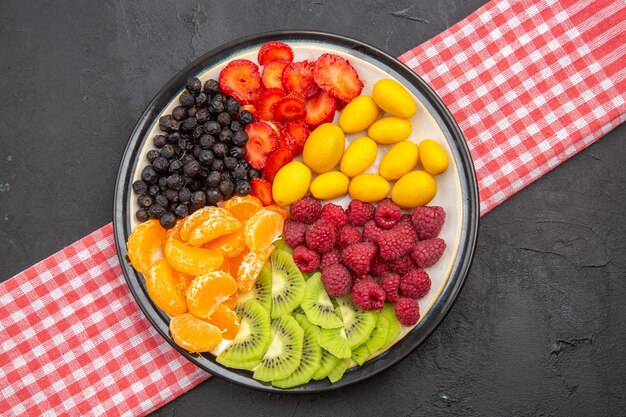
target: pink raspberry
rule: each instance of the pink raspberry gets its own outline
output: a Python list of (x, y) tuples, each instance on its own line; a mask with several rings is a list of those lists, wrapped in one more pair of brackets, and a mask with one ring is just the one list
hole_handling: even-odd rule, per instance
[(332, 265), (341, 263), (341, 253), (337, 250), (334, 249), (328, 252), (327, 252), (322, 255), (319, 267), (322, 271)]
[(339, 249), (343, 249), (348, 246), (352, 244), (357, 243), (361, 241), (361, 232), (355, 227), (351, 225), (344, 225), (339, 231), (336, 242), (336, 247)]
[(382, 287), (385, 292), (387, 302), (395, 303), (399, 297), (399, 288), (401, 280), (400, 276), (394, 273), (385, 273), (379, 281), (380, 286)]
[(292, 257), (295, 263), (302, 272), (312, 272), (316, 270), (319, 264), (319, 255), (314, 251), (310, 249), (303, 245), (302, 245), (295, 248), (293, 252)]
[(394, 308), (396, 316), (402, 325), (407, 326), (411, 326), (416, 324), (419, 320), (420, 316), (419, 310), (419, 306), (418, 301), (410, 298), (400, 298), (395, 302)]
[(320, 219), (311, 225), (306, 232), (305, 239), (307, 247), (316, 251), (321, 254), (329, 251), (334, 247), (336, 238), (336, 230), (334, 225), (330, 222), (324, 219)]
[(402, 217), (402, 212), (400, 207), (387, 198), (378, 203), (378, 205), (375, 211), (374, 218), (380, 227), (384, 229), (389, 229), (395, 225)]
[(371, 262), (370, 267), (370, 273), (375, 276), (381, 276), (386, 272), (390, 271), (390, 267), (389, 263), (380, 257), (380, 255), (376, 255)]
[(377, 243), (379, 237), (383, 230), (378, 225), (375, 220), (371, 220), (366, 222), (363, 228), (363, 240), (368, 241), (373, 243)]
[(321, 214), (322, 208), (320, 201), (310, 196), (305, 196), (305, 197), (291, 205), (290, 211), (294, 220), (304, 223), (309, 224), (313, 223), (320, 218)]
[(306, 224), (297, 222), (291, 219), (287, 219), (284, 224), (283, 238), (288, 245), (293, 248), (297, 247), (304, 244), (305, 240), (305, 236), (307, 228)]
[(393, 230), (399, 231), (406, 234), (411, 241), (417, 242), (418, 238), (409, 215), (404, 215), (402, 218), (392, 229)]
[(352, 288), (352, 299), (356, 306), (366, 311), (373, 310), (380, 310), (384, 307), (385, 297), (385, 292), (372, 278), (366, 278), (355, 282)]
[(371, 204), (363, 202), (356, 200), (352, 200), (349, 204), (348, 208), (346, 212), (350, 223), (355, 226), (362, 226), (368, 221), (373, 219), (375, 209)]
[(351, 245), (342, 250), (342, 258), (344, 265), (358, 275), (364, 275), (368, 273), (370, 269), (370, 264), (377, 251), (376, 246), (368, 242), (359, 242)]
[(414, 261), (419, 267), (424, 268), (434, 265), (441, 257), (446, 247), (446, 244), (444, 240), (440, 238), (433, 238), (435, 239), (424, 240), (416, 243), (413, 248), (411, 254)]
[(412, 221), (416, 231), (420, 240), (426, 240), (434, 238), (438, 236), (445, 222), (446, 214), (444, 209), (439, 206), (425, 206), (421, 207), (415, 208), (412, 215)]
[(323, 269), (321, 279), (329, 296), (341, 296), (347, 294), (350, 290), (352, 283), (352, 277), (348, 270), (343, 265), (335, 264)]
[(380, 255), (384, 260), (392, 261), (405, 255), (411, 251), (415, 242), (403, 232), (395, 230), (385, 230), (380, 235), (378, 239), (378, 243)]
[(431, 281), (427, 273), (420, 269), (415, 269), (407, 273), (402, 277), (399, 288), (403, 297), (419, 299), (425, 296), (431, 288)]
[(389, 266), (390, 270), (398, 274), (403, 275), (412, 270), (416, 268), (416, 266), (411, 257), (409, 253), (391, 262)]
[(344, 210), (341, 206), (334, 204), (330, 203), (323, 206), (321, 213), (322, 218), (330, 221), (338, 228), (342, 227), (348, 223), (348, 217)]

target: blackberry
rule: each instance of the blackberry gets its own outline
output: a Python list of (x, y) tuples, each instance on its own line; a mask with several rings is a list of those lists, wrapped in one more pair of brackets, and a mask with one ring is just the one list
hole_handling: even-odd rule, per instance
[(190, 201), (192, 210), (196, 210), (205, 206), (206, 204), (206, 194), (202, 191), (197, 191), (192, 194), (191, 199)]
[(226, 156), (223, 161), (224, 161), (224, 165), (226, 169), (230, 170), (234, 170), (235, 168), (238, 164), (238, 162), (236, 158), (228, 156)]
[(208, 176), (206, 182), (208, 187), (217, 187), (221, 179), (220, 173), (216, 171), (211, 171)]
[(180, 129), (185, 132), (192, 132), (195, 128), (197, 126), (198, 120), (194, 117), (189, 117), (182, 121), (182, 122), (180, 126)]
[(167, 137), (163, 135), (155, 135), (153, 138), (153, 143), (156, 148), (160, 148), (164, 146), (167, 142)]
[(173, 174), (169, 176), (168, 176), (166, 182), (167, 180), (167, 187), (168, 187), (175, 190), (179, 190), (185, 185), (185, 181), (183, 177), (181, 175), (177, 174)]
[(159, 194), (161, 190), (160, 189), (158, 185), (151, 185), (148, 190), (148, 194), (153, 197)]
[(183, 171), (185, 176), (192, 178), (198, 175), (199, 173), (200, 168), (200, 164), (196, 161), (190, 161), (186, 163), (185, 163), (183, 167)]
[(173, 115), (165, 115), (159, 118), (159, 129), (165, 132), (169, 132), (177, 129), (178, 127), (178, 122), (171, 116)]
[(188, 111), (187, 113), (187, 108), (182, 106), (176, 106), (172, 111), (172, 117), (177, 121), (181, 121), (187, 117)]
[(157, 150), (153, 149), (151, 150), (149, 150), (146, 155), (147, 160), (151, 163), (159, 156), (159, 152)]
[(221, 128), (219, 123), (215, 121), (211, 120), (210, 120), (203, 124), (203, 126), (204, 132), (210, 135), (216, 135), (220, 132)]
[(183, 162), (182, 164), (181, 160), (176, 159), (172, 161), (171, 160), (168, 171), (171, 173), (180, 173), (183, 167)]
[(235, 183), (235, 193), (238, 195), (243, 196), (248, 195), (251, 191), (251, 187), (250, 183), (244, 180), (240, 180)]
[(239, 121), (235, 120), (231, 122), (230, 126), (229, 126), (231, 131), (235, 132), (242, 131), (244, 128), (242, 124)]
[(166, 158), (159, 156), (152, 162), (152, 166), (155, 171), (159, 173), (163, 173), (167, 171), (170, 163)]
[(212, 151), (207, 149), (202, 149), (199, 154), (198, 159), (199, 162), (205, 165), (209, 165), (213, 162), (214, 158), (214, 155)]
[(148, 220), (149, 220), (150, 216), (148, 214), (146, 210), (142, 209), (138, 210), (137, 210), (135, 215), (137, 220), (140, 222), (144, 222)]
[(158, 181), (158, 175), (154, 169), (153, 170), (152, 166), (148, 165), (142, 170), (141, 177), (142, 180), (150, 184), (152, 184)]
[(216, 159), (212, 162), (211, 166), (211, 170), (214, 171), (223, 171), (224, 168), (223, 161), (219, 160), (220, 159)]
[(225, 110), (231, 115), (235, 114), (239, 111), (240, 107), (240, 103), (235, 99), (232, 97), (230, 97), (226, 100), (225, 105)]
[(198, 108), (199, 107), (205, 106), (208, 100), (208, 96), (205, 93), (201, 92), (196, 96), (195, 100), (195, 104)]
[(236, 146), (229, 149), (229, 156), (237, 159), (241, 159), (244, 155), (244, 149), (240, 147), (236, 147)]
[(186, 217), (188, 214), (188, 208), (187, 206), (183, 204), (180, 204), (176, 206), (176, 207), (173, 211), (177, 218), (183, 218)]
[(218, 143), (214, 145), (213, 150), (214, 157), (218, 159), (223, 159), (227, 154), (228, 150), (227, 146), (223, 143)]
[(157, 204), (154, 204), (148, 208), (147, 212), (150, 217), (155, 218), (161, 218), (166, 211), (166, 208), (162, 206)]
[(245, 179), (247, 175), (247, 168), (240, 164), (237, 164), (232, 173), (233, 178), (237, 180)]
[(218, 114), (216, 118), (216, 121), (222, 126), (227, 126), (229, 125), (231, 121), (231, 117), (229, 113), (225, 112), (221, 112), (223, 113)]
[(169, 212), (165, 212), (160, 218), (160, 223), (162, 227), (166, 229), (170, 229), (174, 227), (176, 224), (176, 219), (175, 215)]
[(189, 108), (193, 107), (195, 103), (195, 97), (187, 91), (183, 91), (181, 95), (179, 97), (179, 102), (182, 107)]
[(261, 173), (260, 171), (253, 168), (250, 168), (248, 171), (248, 177), (250, 180), (254, 178), (261, 178)]
[(208, 94), (212, 94), (219, 93), (220, 91), (219, 83), (215, 80), (213, 79), (209, 79), (209, 80), (205, 82), (203, 91)]
[(173, 158), (175, 155), (175, 151), (174, 147), (170, 144), (167, 144), (161, 148), (159, 152), (160, 156), (164, 158), (169, 159)]
[(192, 192), (186, 187), (183, 187), (178, 193), (178, 200), (183, 203), (187, 203), (190, 201)]
[(237, 131), (233, 133), (231, 140), (232, 144), (239, 147), (243, 146), (247, 143), (248, 139), (248, 135), (245, 131), (241, 130), (242, 131)]
[(244, 110), (240, 112), (239, 111), (238, 115), (240, 123), (241, 123), (245, 125), (252, 123), (254, 121), (254, 117), (251, 112), (247, 111), (248, 110)]
[(179, 192), (175, 190), (171, 189), (167, 189), (165, 192), (165, 197), (168, 203), (169, 202), (178, 202), (179, 200)]
[(141, 195), (137, 197), (137, 202), (138, 206), (142, 208), (146, 208), (150, 207), (153, 203), (153, 201), (152, 197), (145, 195)]
[[(158, 194), (158, 195), (154, 197), (154, 204), (152, 205), (156, 204), (161, 206), (165, 208), (166, 207), (167, 207), (169, 203), (167, 198), (166, 196), (162, 194)], [(168, 190), (164, 191), (167, 193)]]
[(231, 195), (234, 191), (235, 186), (232, 180), (222, 180), (218, 185), (218, 190), (224, 195)]
[(203, 135), (199, 138), (199, 146), (203, 149), (211, 149), (215, 143), (215, 139), (212, 135), (207, 134)]
[(197, 111), (195, 116), (197, 120), (198, 124), (205, 124), (210, 118), (210, 113), (207, 108), (202, 108)]
[(185, 89), (190, 93), (194, 95), (198, 94), (201, 90), (202, 88), (202, 84), (200, 80), (196, 77), (192, 77), (188, 78), (185, 84)]
[(214, 188), (208, 188), (206, 192), (206, 196), (208, 204), (216, 204), (222, 200), (223, 200), (223, 196), (219, 191), (218, 189)]
[(231, 141), (233, 134), (233, 132), (229, 129), (225, 127), (225, 128), (222, 129), (218, 135), (218, 140), (223, 143), (227, 143)]

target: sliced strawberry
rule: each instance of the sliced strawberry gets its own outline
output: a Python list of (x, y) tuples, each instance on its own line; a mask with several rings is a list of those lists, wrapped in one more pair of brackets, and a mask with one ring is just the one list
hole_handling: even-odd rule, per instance
[[(295, 140), (293, 136), (287, 132), (286, 127), (288, 123), (281, 126), (281, 133), (279, 137), (279, 149), (286, 149), (290, 151), (293, 156), (295, 156), (298, 154), (297, 150), (297, 146)], [(289, 122), (292, 123), (294, 122)]]
[(295, 145), (295, 154), (297, 155), (301, 153), (309, 135), (309, 129), (307, 125), (301, 121), (296, 122), (290, 122), (285, 124), (284, 129), (284, 135), (291, 137)]
[(280, 149), (275, 152), (269, 157), (263, 170), (263, 177), (269, 181), (273, 182), (275, 176), (278, 171), (284, 166), (288, 163), (292, 161), (293, 157), (292, 152), (288, 149)]
[(288, 92), (298, 93), (306, 98), (310, 98), (316, 95), (319, 90), (319, 88), (315, 82), (314, 75), (315, 63), (307, 61), (302, 61), (300, 62), (293, 62), (286, 66), (283, 72), (282, 79), (283, 88)]
[(250, 104), (248, 104), (240, 107), (239, 112), (243, 111), (245, 110), (249, 112), (256, 118), (257, 116), (257, 111), (254, 105)]
[(267, 160), (270, 154), (277, 149), (279, 143), (278, 138), (278, 134), (267, 123), (261, 122), (254, 122), (246, 126), (246, 132), (248, 135), (248, 140), (245, 146), (245, 158), (253, 168), (260, 170), (264, 168)]
[(282, 42), (275, 41), (271, 41), (261, 46), (258, 55), (258, 60), (260, 65), (265, 65), (271, 62), (278, 60), (284, 60), (289, 62), (293, 61), (293, 52), (291, 48), (286, 44)]
[(282, 75), (285, 67), (291, 63), (285, 60), (276, 60), (278, 61), (273, 61), (265, 65), (263, 69), (262, 78), (262, 82), (265, 88), (274, 88), (283, 89), (282, 80)]
[(272, 186), (267, 180), (260, 178), (253, 178), (250, 183), (251, 185), (251, 191), (250, 195), (257, 197), (262, 203), (264, 207), (270, 205), (273, 203), (272, 192)]
[(312, 128), (314, 128), (324, 123), (328, 123), (333, 121), (336, 109), (336, 99), (329, 95), (329, 94), (322, 90), (319, 94), (305, 101), (306, 115), (305, 120), (306, 124)]
[(256, 103), (257, 112), (258, 120), (273, 120), (273, 114), (274, 106), (279, 100), (285, 96), (285, 92), (281, 89), (275, 89), (271, 89), (265, 90), (259, 99)]
[(338, 99), (336, 99), (336, 111), (340, 111), (343, 110), (348, 103)]
[(306, 111), (304, 101), (302, 98), (294, 95), (289, 95), (276, 102), (273, 113), (275, 120), (285, 122), (301, 120), (306, 116)]
[(219, 85), (223, 93), (233, 96), (237, 100), (242, 104), (248, 104), (254, 101), (260, 94), (262, 88), (258, 66), (249, 60), (240, 59), (231, 61), (221, 72), (219, 76)]
[(349, 61), (335, 54), (322, 54), (315, 63), (314, 79), (318, 86), (329, 93), (330, 95), (343, 101), (348, 102), (358, 96), (362, 92), (363, 84), (356, 71)]

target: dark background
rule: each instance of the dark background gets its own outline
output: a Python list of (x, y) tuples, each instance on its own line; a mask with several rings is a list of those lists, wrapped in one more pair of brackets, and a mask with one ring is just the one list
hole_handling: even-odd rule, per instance
[[(465, 287), (451, 313), (429, 340), (403, 361), (369, 381), (335, 392), (311, 396), (279, 396), (250, 391), (213, 378), (154, 413), (158, 416), (201, 416), (211, 414), (227, 416), (410, 415), (550, 415), (577, 416), (624, 415), (626, 378), (626, 209), (626, 126), (622, 126), (483, 217), (475, 260)], [(0, 2), (0, 278), (4, 280), (112, 220), (113, 190), (118, 163), (133, 125), (149, 101), (169, 78), (198, 56), (227, 41), (253, 33), (281, 29), (310, 29), (339, 33), (365, 41), (396, 56), (426, 40), (470, 14), (485, 2), (480, 0), (398, 1), (216, 1), (212, 2), (94, 1), (6, 1)]]

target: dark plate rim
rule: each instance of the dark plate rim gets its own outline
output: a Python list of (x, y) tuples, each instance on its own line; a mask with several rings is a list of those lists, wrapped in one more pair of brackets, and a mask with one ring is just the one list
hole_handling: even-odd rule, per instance
[[(341, 35), (316, 31), (274, 31), (249, 36), (229, 42), (199, 57), (172, 77), (150, 102), (135, 126), (123, 154), (118, 171), (114, 199), (114, 236), (119, 262), (131, 292), (144, 314), (165, 340), (187, 359), (205, 371), (247, 388), (274, 393), (310, 393), (334, 390), (362, 381), (379, 373), (402, 360), (426, 340), (445, 318), (456, 300), (464, 284), (473, 259), (478, 234), (479, 212), (479, 203), (477, 181), (472, 159), (463, 135), (453, 116), (440, 98), (423, 79), (395, 58), (369, 44)], [(340, 381), (334, 384), (325, 381), (313, 381), (303, 386), (285, 390), (254, 380), (248, 372), (226, 368), (216, 363), (212, 355), (193, 355), (176, 345), (169, 335), (167, 327), (168, 317), (152, 304), (142, 284), (142, 277), (129, 265), (125, 243), (130, 231), (130, 219), (126, 211), (131, 189), (132, 174), (138, 162), (136, 156), (142, 145), (151, 123), (173, 97), (177, 95), (187, 77), (201, 71), (208, 66), (241, 49), (272, 40), (306, 40), (324, 42), (351, 49), (378, 61), (408, 80), (427, 99), (422, 104), (429, 110), (447, 136), (456, 146), (461, 185), (464, 197), (463, 204), (467, 215), (463, 220), (458, 252), (447, 283), (433, 306), (416, 327), (386, 352), (361, 366), (349, 370)]]

